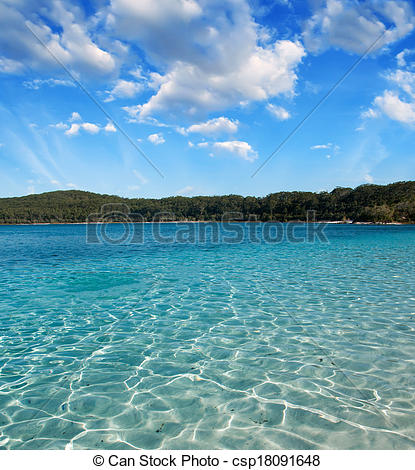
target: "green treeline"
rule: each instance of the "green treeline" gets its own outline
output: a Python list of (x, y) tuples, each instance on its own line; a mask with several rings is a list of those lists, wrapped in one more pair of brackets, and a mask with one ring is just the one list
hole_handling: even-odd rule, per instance
[(20, 197), (0, 198), (0, 224), (82, 222), (100, 220), (101, 207), (105, 205), (104, 212), (123, 210), (121, 203), (128, 207), (132, 213), (136, 213), (136, 220), (152, 221), (160, 213), (167, 213), (172, 215), (161, 216), (165, 220), (221, 220), (224, 214), (234, 213), (237, 219), (267, 221), (272, 220), (279, 221), (306, 220), (307, 211), (312, 210), (316, 211), (316, 220), (323, 221), (346, 220), (383, 223), (392, 222), (415, 223), (415, 181), (392, 183), (386, 186), (367, 184), (354, 188), (337, 188), (330, 192), (280, 192), (271, 194), (265, 197), (244, 197), (236, 195), (183, 197), (179, 196), (156, 199), (129, 199), (116, 196), (102, 195), (78, 190), (58, 191)]

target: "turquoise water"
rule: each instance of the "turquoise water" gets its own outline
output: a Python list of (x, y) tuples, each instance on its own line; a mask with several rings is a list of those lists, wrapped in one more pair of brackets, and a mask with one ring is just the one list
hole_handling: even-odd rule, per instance
[[(157, 449), (341, 449), (415, 449), (415, 226), (329, 226), (326, 231), (330, 243), (209, 243), (178, 243), (162, 244), (151, 240), (151, 224), (145, 226), (146, 242), (141, 244), (86, 244), (84, 225), (38, 226), (0, 226), (0, 449)], [(176, 234), (181, 225), (163, 224), (164, 234)], [(114, 224), (108, 229), (116, 234), (123, 226)]]

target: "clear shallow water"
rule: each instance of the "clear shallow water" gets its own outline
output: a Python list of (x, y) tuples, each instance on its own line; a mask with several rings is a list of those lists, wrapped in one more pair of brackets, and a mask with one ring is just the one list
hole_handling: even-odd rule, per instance
[[(415, 226), (328, 226), (326, 233), (331, 243), (314, 243), (160, 244), (150, 240), (140, 245), (86, 245), (84, 225), (0, 227), (0, 449), (127, 448), (203, 449), (214, 448), (316, 449), (415, 448)], [(161, 230), (170, 235), (181, 227), (168, 223)], [(109, 230), (120, 231), (121, 225), (112, 225)]]

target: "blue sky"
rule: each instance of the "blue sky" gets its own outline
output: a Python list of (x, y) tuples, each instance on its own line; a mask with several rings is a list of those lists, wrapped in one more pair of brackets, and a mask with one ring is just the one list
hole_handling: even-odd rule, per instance
[[(256, 0), (97, 0), (86, 2), (62, 0), (0, 0), (0, 197), (15, 196), (61, 189), (77, 189), (133, 197), (162, 197), (171, 195), (224, 194), (261, 195), (284, 190), (330, 190), (337, 186), (355, 186), (366, 183), (384, 184), (402, 180), (415, 180), (415, 12), (409, 1), (297, 0), (264, 1)], [(256, 170), (334, 84), (377, 38), (378, 42), (356, 68), (273, 158), (254, 176)], [(161, 172), (161, 177), (120, 130), (120, 126)], [(66, 70), (89, 91), (92, 101), (70, 77)], [(102, 105), (110, 120), (93, 100)]]

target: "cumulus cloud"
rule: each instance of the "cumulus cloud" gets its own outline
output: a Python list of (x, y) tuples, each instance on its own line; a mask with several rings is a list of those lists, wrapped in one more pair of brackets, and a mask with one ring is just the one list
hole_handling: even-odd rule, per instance
[[(62, 0), (35, 2), (27, 0), (21, 0), (17, 2), (1, 2), (0, 7), (0, 52), (8, 70), (11, 74), (28, 68), (41, 71), (52, 70), (60, 70), (60, 66), (48, 51), (48, 48), (57, 59), (77, 73), (86, 74), (90, 76), (109, 75), (116, 69), (116, 60), (109, 52), (101, 48), (93, 39), (80, 9)], [(47, 49), (43, 47), (29, 29), (46, 45)]]
[(412, 98), (415, 98), (415, 73), (411, 71), (399, 69), (386, 75), (386, 78), (391, 82), (396, 85), (400, 88)]
[(143, 90), (143, 86), (141, 83), (134, 81), (129, 81), (121, 79), (116, 81), (116, 82), (112, 90), (106, 92), (109, 96), (103, 101), (110, 102), (118, 98), (132, 98), (136, 96), (139, 92)]
[(284, 108), (280, 106), (277, 106), (272, 104), (268, 104), (267, 106), (267, 110), (274, 116), (279, 120), (286, 120), (290, 118), (291, 116), (289, 112)]
[(77, 112), (72, 112), (72, 113), (69, 119), (67, 120), (70, 122), (79, 121), (83, 120), (82, 119), (79, 113)]
[(246, 58), (246, 62), (221, 74), (204, 70), (193, 64), (180, 64), (173, 66), (172, 70), (163, 77), (164, 81), (156, 93), (144, 104), (138, 108), (140, 117), (144, 117), (162, 112), (171, 111), (178, 113), (182, 112), (192, 115), (222, 109), (239, 104), (244, 100), (253, 101), (263, 100), (284, 93), (292, 93), (297, 77), (294, 71), (304, 54), (304, 50), (300, 44), (287, 41), (279, 41), (270, 49), (257, 48)]
[(397, 65), (400, 67), (405, 67), (407, 64), (406, 59), (405, 57), (409, 54), (413, 53), (414, 52), (408, 49), (404, 49), (396, 55)]
[(162, 133), (156, 133), (148, 136), (148, 140), (155, 145), (159, 145), (165, 143), (165, 140)]
[[(410, 66), (406, 67), (406, 61), (402, 60), (405, 54), (398, 59), (398, 63), (403, 64), (401, 68), (386, 74), (385, 77), (395, 88), (394, 90), (387, 89), (373, 100), (372, 107), (370, 107), (361, 114), (361, 118), (377, 118), (383, 114), (393, 120), (406, 124), (413, 124), (415, 121), (415, 72), (412, 71)], [(404, 94), (404, 99), (400, 96)]]
[(65, 134), (69, 136), (77, 135), (78, 134), (81, 127), (80, 124), (74, 123), (70, 126), (70, 128), (65, 131)]
[(349, 0), (325, 0), (316, 3), (317, 7), (311, 18), (306, 21), (303, 36), (307, 48), (314, 52), (323, 50), (329, 47), (335, 47), (359, 54), (365, 52), (384, 32), (384, 35), (375, 46), (375, 50), (403, 38), (413, 30), (415, 24), (415, 20), (410, 1), (364, 0), (360, 2)]
[(401, 100), (399, 96), (395, 93), (391, 91), (386, 90), (382, 95), (375, 98), (374, 104), (378, 106), (381, 111), (390, 118), (397, 121), (408, 124), (415, 122), (415, 103)]
[(97, 124), (89, 122), (83, 122), (81, 117), (78, 112), (73, 112), (69, 118), (67, 123), (60, 122), (56, 124), (50, 124), (50, 126), (59, 130), (64, 130), (67, 136), (73, 136), (78, 135), (81, 130), (82, 130), (90, 134), (96, 134), (101, 131), (110, 132), (116, 132), (116, 129), (113, 123), (109, 121), (105, 126), (101, 126)]
[(297, 80), (296, 68), (305, 55), (305, 50), (299, 42), (287, 40), (278, 40), (264, 45), (261, 41), (258, 24), (253, 19), (247, 2), (231, 0), (144, 0), (137, 2), (122, 0), (113, 0), (107, 27), (141, 47), (151, 62), (166, 72), (151, 74), (151, 85), (155, 92), (148, 101), (134, 108), (134, 115), (140, 119), (162, 113), (195, 115), (216, 111), (251, 101), (261, 101), (282, 94), (292, 94)]
[[(232, 154), (242, 159), (247, 161), (252, 162), (258, 158), (257, 152), (252, 148), (250, 144), (244, 141), (229, 141), (209, 142), (203, 141), (196, 144), (198, 148), (210, 149), (216, 153), (223, 154)], [(213, 156), (215, 155), (212, 152), (208, 155)]]
[(100, 127), (93, 123), (86, 122), (79, 125), (87, 132), (91, 134), (95, 134), (99, 132), (100, 131)]
[(116, 128), (112, 122), (108, 122), (104, 128), (104, 131), (109, 132), (116, 132)]
[(233, 133), (237, 132), (239, 123), (238, 120), (232, 120), (225, 117), (217, 117), (219, 118), (214, 118), (202, 123), (194, 124), (190, 126), (183, 131), (186, 133), (197, 133), (206, 135), (210, 135), (224, 133)]
[(104, 127), (100, 127), (99, 125), (93, 123), (87, 122), (83, 122), (81, 123), (72, 123), (69, 129), (65, 130), (65, 134), (69, 136), (77, 135), (81, 129), (90, 134), (96, 134), (103, 130), (107, 132), (115, 132), (116, 130), (113, 124), (108, 124)]
[(257, 151), (253, 150), (249, 143), (242, 141), (224, 141), (222, 142), (214, 142), (212, 145), (214, 149), (231, 153), (244, 160), (251, 162), (255, 161), (258, 157)]

